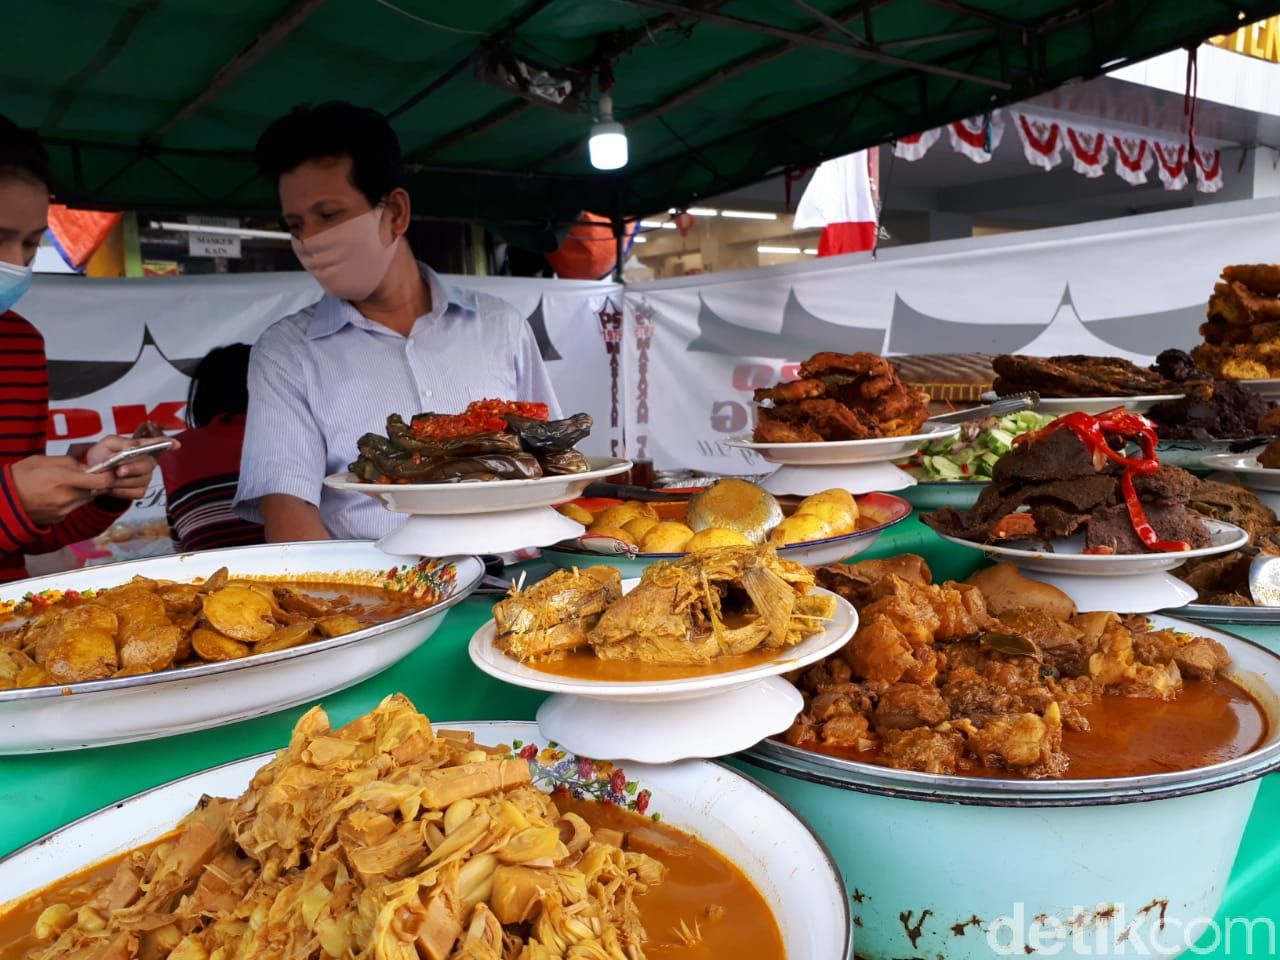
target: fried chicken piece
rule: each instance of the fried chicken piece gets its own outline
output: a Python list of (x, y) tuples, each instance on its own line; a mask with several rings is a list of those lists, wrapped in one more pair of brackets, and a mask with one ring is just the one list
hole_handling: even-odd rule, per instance
[(760, 443), (776, 443), (821, 442), (825, 438), (815, 429), (806, 423), (785, 421), (774, 416), (773, 410), (766, 408), (757, 408), (757, 423), (753, 437), (754, 441)]
[(828, 387), (821, 380), (813, 379), (799, 379), (767, 388), (759, 388), (754, 391), (753, 398), (757, 403), (767, 400), (777, 403), (786, 403), (825, 396)]
[(1259, 296), (1242, 283), (1221, 283), (1216, 285), (1204, 311), (1210, 320), (1218, 320), (1233, 326), (1241, 326), (1265, 323), (1280, 319), (1280, 301), (1271, 296)]
[(834, 399), (822, 398), (801, 401), (772, 409), (773, 416), (802, 423), (818, 433), (823, 440), (841, 440), (862, 439), (880, 435), (876, 420), (859, 410), (852, 409)]
[(1238, 283), (1257, 293), (1280, 296), (1280, 264), (1252, 264), (1250, 265), (1231, 265), (1224, 267), (1221, 273), (1222, 278), (1229, 283)]
[(835, 373), (863, 376), (883, 377), (887, 375), (897, 376), (892, 364), (882, 356), (867, 352), (844, 354), (830, 351), (818, 352), (799, 366), (799, 375), (803, 378), (814, 378)]
[(759, 404), (755, 437), (758, 442), (838, 441), (902, 435), (916, 432), (928, 415), (929, 395), (906, 388), (891, 362), (875, 354), (822, 352), (805, 361), (799, 367), (800, 380), (755, 390), (754, 398)]

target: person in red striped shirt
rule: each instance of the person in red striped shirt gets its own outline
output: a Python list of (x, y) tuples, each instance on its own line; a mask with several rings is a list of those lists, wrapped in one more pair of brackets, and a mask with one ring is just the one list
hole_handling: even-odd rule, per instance
[(33, 260), (47, 226), (51, 179), (47, 155), (37, 138), (0, 115), (0, 583), (25, 578), (25, 555), (50, 552), (100, 534), (146, 492), (156, 461), (144, 457), (94, 475), (87, 468), (143, 441), (111, 435), (97, 442), (80, 458), (45, 455), (48, 414), (48, 369), (42, 336), (28, 321), (10, 310), (30, 286)]

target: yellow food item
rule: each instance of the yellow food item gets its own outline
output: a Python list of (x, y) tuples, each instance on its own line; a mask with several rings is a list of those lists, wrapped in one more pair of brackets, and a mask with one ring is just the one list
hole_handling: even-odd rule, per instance
[(49, 677), (53, 682), (64, 683), (98, 680), (110, 677), (118, 667), (117, 652), (112, 634), (99, 628), (86, 628), (65, 639), (51, 650), (45, 663)]
[[(204, 797), (170, 837), (127, 854), (108, 872), (99, 869), (73, 888), (64, 880), (56, 898), (31, 918), (33, 948), (6, 952), (5, 957), (56, 958), (268, 958), (286, 960), (319, 957), (377, 960), (472, 960), (645, 957), (644, 944), (665, 937), (669, 922), (646, 929), (637, 902), (668, 876), (664, 861), (622, 845), (624, 833), (569, 820), (534, 784), (529, 762), (477, 744), (466, 734), (440, 735), (406, 698), (396, 694), (347, 726), (335, 730), (319, 706), (304, 714), (288, 743), (235, 799)], [(683, 859), (699, 844), (691, 835), (651, 831), (637, 815), (627, 822), (627, 834), (649, 830)]]
[(852, 533), (856, 528), (856, 519), (851, 517), (847, 510), (841, 505), (828, 501), (820, 501), (812, 503), (801, 504), (791, 518), (804, 516), (817, 518), (823, 520), (829, 529), (828, 536), (838, 536)]
[(246, 644), (237, 641), (204, 627), (198, 627), (191, 633), (191, 643), (196, 654), (204, 660), (215, 662), (236, 659), (246, 656), (250, 653), (250, 647)]
[(638, 541), (642, 540), (660, 521), (656, 518), (645, 516), (640, 516), (626, 523), (623, 528), (629, 533)]
[(1225, 379), (1236, 380), (1253, 380), (1268, 379), (1270, 375), (1269, 369), (1264, 365), (1254, 360), (1244, 359), (1229, 359), (1222, 363), (1220, 370), (1220, 376)]
[(859, 516), (859, 508), (855, 498), (849, 491), (838, 488), (832, 488), (806, 497), (798, 506), (795, 512), (799, 513), (814, 512), (805, 508), (813, 504), (828, 503), (839, 506), (849, 517), (855, 526)]
[(693, 530), (683, 523), (672, 521), (665, 521), (659, 523), (650, 530), (642, 540), (640, 544), (641, 551), (645, 553), (684, 553), (687, 545), (694, 535)]
[(689, 553), (716, 548), (736, 546), (752, 546), (751, 541), (743, 534), (737, 531), (723, 528), (711, 528), (695, 533), (685, 546), (685, 551)]
[(594, 518), (592, 514), (582, 506), (572, 503), (568, 503), (560, 505), (556, 508), (560, 513), (570, 519), (589, 527), (594, 523)]
[(639, 547), (638, 540), (624, 528), (597, 524), (588, 529), (587, 535), (607, 537), (620, 541), (633, 547)]
[(657, 519), (657, 514), (653, 507), (648, 504), (636, 501), (629, 501), (610, 507), (595, 515), (593, 522), (595, 526), (622, 528), (629, 522), (635, 518), (645, 516)]
[(718, 529), (732, 530), (741, 533), (750, 543), (763, 544), (769, 530), (783, 518), (782, 510), (776, 499), (761, 487), (751, 482), (735, 478), (726, 478), (690, 498), (687, 514), (688, 525), (695, 531)]
[(203, 615), (213, 629), (224, 635), (243, 642), (252, 643), (267, 639), (274, 633), (275, 627), (271, 620), (272, 603), (259, 592), (251, 588), (238, 586), (227, 586), (205, 597), (203, 608)]
[(825, 539), (839, 534), (833, 534), (831, 524), (822, 517), (810, 514), (795, 514), (785, 519), (770, 533), (769, 542), (774, 545), (786, 545)]

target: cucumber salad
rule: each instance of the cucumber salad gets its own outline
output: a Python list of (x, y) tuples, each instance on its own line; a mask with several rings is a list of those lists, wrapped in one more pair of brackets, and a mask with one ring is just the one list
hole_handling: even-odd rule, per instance
[(961, 481), (991, 481), (994, 464), (1012, 449), (1015, 437), (1042, 427), (1053, 421), (1054, 417), (1030, 411), (1023, 411), (1006, 416), (966, 422), (958, 435), (926, 444), (903, 465), (917, 480), (950, 482)]

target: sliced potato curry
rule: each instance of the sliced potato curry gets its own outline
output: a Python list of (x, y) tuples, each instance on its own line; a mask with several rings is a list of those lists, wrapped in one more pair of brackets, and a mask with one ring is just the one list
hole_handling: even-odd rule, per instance
[(202, 663), (216, 663), (293, 648), (317, 640), (341, 636), (421, 609), (424, 604), (405, 594), (367, 586), (336, 583), (233, 580), (224, 567), (202, 583), (179, 583), (141, 578), (87, 595), (71, 594), (0, 627), (0, 690), (76, 683), (137, 675)]

